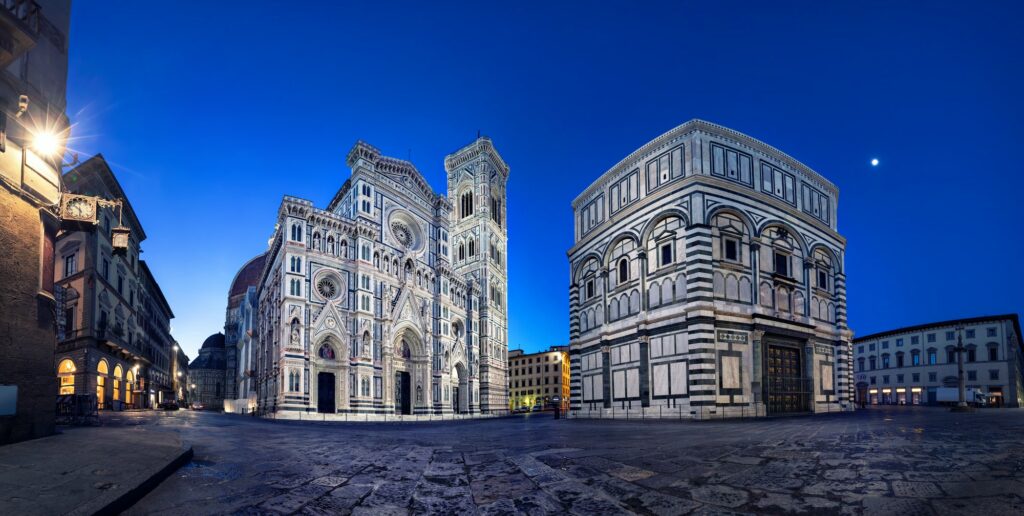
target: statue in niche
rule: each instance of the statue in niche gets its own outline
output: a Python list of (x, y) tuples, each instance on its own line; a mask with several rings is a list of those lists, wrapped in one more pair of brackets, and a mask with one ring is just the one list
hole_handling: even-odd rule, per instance
[(290, 341), (291, 345), (298, 347), (300, 345), (301, 335), (301, 331), (299, 327), (299, 323), (297, 319), (293, 319), (291, 326), (291, 330)]

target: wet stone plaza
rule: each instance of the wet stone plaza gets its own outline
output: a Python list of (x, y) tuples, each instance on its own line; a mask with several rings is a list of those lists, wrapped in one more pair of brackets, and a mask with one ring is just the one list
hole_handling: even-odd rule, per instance
[(503, 419), (424, 424), (328, 424), (266, 421), (239, 416), (189, 412), (105, 416), (105, 425), (140, 425), (148, 431), (178, 432), (194, 445), (194, 460), (171, 476), (130, 510), (136, 514), (298, 513), (303, 514), (733, 514), (756, 513), (873, 514), (1024, 514), (1024, 410), (1002, 408), (957, 415), (932, 407), (886, 407), (843, 414), (748, 421), (660, 422), (554, 420), (548, 413)]

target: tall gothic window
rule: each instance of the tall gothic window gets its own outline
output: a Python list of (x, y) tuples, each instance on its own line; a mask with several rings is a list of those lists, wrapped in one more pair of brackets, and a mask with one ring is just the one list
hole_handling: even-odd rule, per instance
[(468, 245), (468, 256), (471, 257), (475, 256), (475, 241), (472, 239), (470, 239)]
[(623, 283), (629, 280), (628, 259), (623, 257), (618, 263), (618, 283)]
[(500, 226), (502, 224), (501, 213), (501, 201), (495, 197), (491, 197), (491, 219), (495, 222)]
[(458, 259), (463, 261), (466, 257), (466, 252), (465, 245), (460, 243), (458, 249)]
[(463, 193), (460, 199), (461, 218), (464, 218), (473, 215), (473, 193), (470, 191), (467, 192)]
[(293, 224), (291, 228), (291, 240), (298, 242), (302, 242), (302, 229), (300, 224)]

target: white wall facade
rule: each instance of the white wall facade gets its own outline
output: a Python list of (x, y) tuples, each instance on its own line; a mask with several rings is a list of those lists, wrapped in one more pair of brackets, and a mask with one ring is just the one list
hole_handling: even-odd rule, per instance
[[(504, 350), (484, 330), (486, 299), (478, 267), (459, 268), (452, 260), (452, 205), (445, 196), (434, 193), (412, 163), (387, 157), (368, 144), (357, 142), (347, 157), (353, 173), (325, 210), (317, 208), (308, 200), (284, 197), (259, 289), (253, 368), (258, 412), (283, 417), (299, 412), (424, 415), (453, 413), (478, 414), (504, 408)], [(467, 159), (467, 166), (483, 168), (480, 155)], [(503, 382), (496, 392), (488, 379), (497, 376)], [(488, 140), (489, 156), (500, 161)]]

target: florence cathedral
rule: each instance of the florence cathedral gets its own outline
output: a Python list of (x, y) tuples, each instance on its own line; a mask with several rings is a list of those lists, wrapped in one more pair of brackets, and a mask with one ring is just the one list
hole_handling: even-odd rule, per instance
[(509, 169), (488, 138), (482, 137), (445, 158), (448, 195), (436, 194), (412, 162), (383, 156), (378, 149), (359, 141), (346, 156), (351, 175), (324, 209), (310, 201), (285, 195), (278, 211), (277, 222), (257, 284), (258, 299), (251, 364), (239, 373), (253, 383), (256, 413), (284, 418), (301, 418), (303, 413), (379, 415), (492, 414), (507, 408), (506, 220), (506, 187)]

